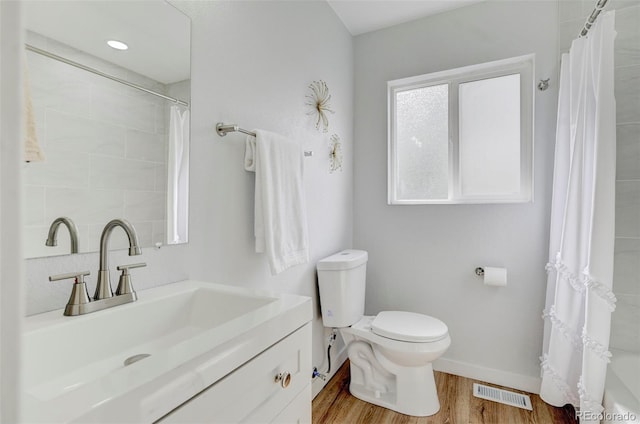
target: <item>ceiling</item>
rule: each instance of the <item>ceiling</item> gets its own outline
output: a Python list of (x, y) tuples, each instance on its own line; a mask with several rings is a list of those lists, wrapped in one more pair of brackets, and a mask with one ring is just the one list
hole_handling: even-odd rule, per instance
[[(95, 0), (87, 1), (42, 0), (23, 1), (25, 13), (25, 26), (29, 30), (133, 71), (165, 84), (177, 82), (190, 78), (190, 19), (168, 3), (160, 0), (136, 1)], [(113, 39), (126, 42), (130, 48), (125, 51), (117, 51), (107, 46), (105, 41)]]
[(473, 4), (484, 0), (326, 0), (353, 36), (425, 17), (431, 15)]
[[(189, 19), (163, 0), (130, 1), (96, 0), (82, 2), (58, 0), (32, 0), (24, 2), (27, 28), (33, 31), (139, 73), (166, 84), (189, 78)], [(484, 0), (326, 0), (353, 36), (472, 4)], [(105, 41), (113, 38), (128, 42), (130, 49), (124, 52), (116, 51), (106, 46)], [(187, 34), (184, 38), (175, 34)]]

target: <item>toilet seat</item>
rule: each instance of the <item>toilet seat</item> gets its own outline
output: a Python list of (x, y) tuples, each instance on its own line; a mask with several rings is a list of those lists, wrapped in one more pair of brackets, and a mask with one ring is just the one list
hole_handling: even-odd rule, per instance
[(441, 340), (448, 335), (448, 329), (445, 323), (436, 318), (426, 315), (416, 313), (401, 311), (383, 311), (376, 316), (371, 323), (371, 329), (374, 334), (394, 340), (417, 343), (427, 343)]
[[(391, 361), (404, 367), (420, 367), (428, 364), (440, 356), (451, 345), (451, 340), (448, 332), (439, 340), (428, 342), (413, 342), (396, 340), (376, 334), (372, 329), (371, 325), (376, 316), (366, 316), (350, 327), (339, 328), (339, 330), (346, 344), (357, 341), (363, 341), (371, 345), (376, 355), (381, 354)], [(391, 368), (389, 365), (385, 368)]]

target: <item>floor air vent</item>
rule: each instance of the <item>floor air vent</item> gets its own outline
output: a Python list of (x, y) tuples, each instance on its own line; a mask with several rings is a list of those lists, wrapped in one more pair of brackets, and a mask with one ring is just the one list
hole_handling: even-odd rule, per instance
[(473, 395), (476, 397), (512, 406), (518, 407), (523, 409), (532, 410), (532, 404), (529, 396), (500, 389), (480, 384), (474, 383), (473, 386)]

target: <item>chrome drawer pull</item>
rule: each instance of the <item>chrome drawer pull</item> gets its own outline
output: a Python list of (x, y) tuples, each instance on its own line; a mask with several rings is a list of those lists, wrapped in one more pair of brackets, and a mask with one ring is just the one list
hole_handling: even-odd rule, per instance
[(280, 382), (280, 384), (282, 388), (286, 388), (290, 385), (291, 381), (291, 374), (288, 372), (281, 372), (275, 376), (275, 382)]

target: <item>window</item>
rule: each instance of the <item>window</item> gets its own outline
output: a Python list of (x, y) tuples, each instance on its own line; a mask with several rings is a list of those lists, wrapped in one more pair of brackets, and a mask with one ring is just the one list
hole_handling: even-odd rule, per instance
[(389, 115), (388, 204), (493, 203), (527, 202), (532, 200), (533, 120), (533, 77), (534, 55), (519, 57), (388, 82)]

